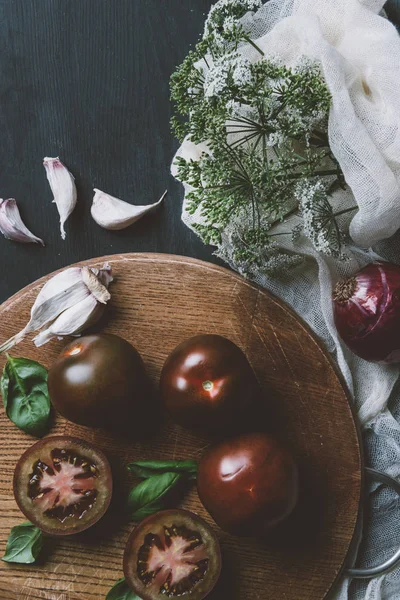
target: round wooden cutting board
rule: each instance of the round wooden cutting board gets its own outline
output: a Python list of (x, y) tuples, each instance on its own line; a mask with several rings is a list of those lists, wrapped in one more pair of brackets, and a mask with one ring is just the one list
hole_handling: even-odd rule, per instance
[[(182, 502), (183, 506), (200, 514), (216, 529), (221, 542), (224, 574), (209, 600), (324, 600), (344, 566), (356, 529), (362, 485), (362, 461), (358, 434), (347, 394), (329, 358), (305, 325), (280, 301), (228, 270), (188, 258), (153, 254), (127, 254), (95, 259), (81, 263), (99, 267), (105, 260), (111, 264), (115, 280), (111, 287), (112, 299), (101, 329), (121, 335), (137, 347), (144, 359), (151, 377), (156, 385), (165, 357), (181, 340), (200, 333), (216, 333), (230, 338), (244, 350), (262, 387), (264, 401), (271, 415), (259, 426), (276, 429), (288, 441), (297, 457), (302, 481), (301, 501), (296, 512), (284, 528), (262, 541), (234, 537), (219, 531), (201, 505), (194, 488), (189, 490)], [(122, 576), (122, 554), (132, 524), (127, 521), (122, 509), (127, 491), (134, 481), (126, 474), (125, 465), (134, 459), (199, 458), (209, 442), (166, 421), (161, 427), (151, 423), (149, 437), (136, 441), (73, 425), (57, 416), (49, 434), (73, 434), (94, 442), (108, 454), (115, 472), (114, 498), (109, 512), (96, 527), (74, 538), (47, 540), (44, 554), (39, 564), (29, 566), (0, 563), (0, 598), (6, 600), (103, 600), (114, 582)], [(12, 480), (15, 465), (22, 452), (35, 441), (12, 424), (0, 409), (0, 551), (3, 555), (10, 528), (25, 520), (13, 499)], [(27, 323), (31, 306), (46, 277), (22, 290), (0, 307), (0, 343), (18, 331)], [(65, 342), (55, 340), (37, 350), (29, 338), (13, 349), (11, 355), (33, 358), (49, 368)], [(0, 355), (0, 369), (6, 358)]]

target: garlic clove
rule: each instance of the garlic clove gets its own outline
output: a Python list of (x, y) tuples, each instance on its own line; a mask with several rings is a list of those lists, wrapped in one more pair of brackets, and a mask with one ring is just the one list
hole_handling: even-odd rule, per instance
[(8, 350), (21, 341), (30, 332), (39, 330), (53, 322), (65, 311), (79, 304), (88, 297), (92, 297), (96, 303), (103, 306), (111, 298), (107, 288), (113, 279), (110, 266), (106, 264), (101, 269), (82, 267), (71, 267), (62, 271), (51, 278), (40, 291), (32, 307), (30, 320), (24, 329), (5, 342), (0, 347), (0, 353)]
[(10, 198), (5, 200), (0, 199), (0, 231), (7, 239), (23, 243), (38, 243), (44, 246), (43, 240), (37, 237), (26, 227), (21, 218), (16, 199)]
[(70, 267), (61, 271), (52, 277), (41, 289), (37, 297), (31, 310), (31, 317), (34, 313), (39, 311), (39, 307), (58, 293), (65, 293), (72, 287), (82, 286), (82, 279), (80, 267)]
[[(47, 283), (39, 294), (31, 310), (31, 318), (25, 328), (5, 342), (0, 347), (0, 353), (10, 350), (14, 346), (22, 341), (28, 333), (38, 330), (56, 319), (60, 313), (87, 297), (90, 293), (81, 276), (79, 281), (72, 283), (73, 279), (73, 275), (71, 272), (71, 285), (67, 288), (57, 287), (58, 281), (62, 282), (64, 273), (60, 273)], [(68, 272), (73, 269), (67, 269)], [(50, 295), (53, 290), (54, 294)]]
[(112, 196), (98, 189), (94, 189), (95, 194), (93, 200), (91, 211), (92, 216), (96, 223), (102, 227), (109, 230), (120, 230), (128, 227), (137, 221), (142, 217), (158, 208), (165, 198), (167, 190), (163, 195), (158, 202), (150, 205), (142, 206), (133, 205)]
[(82, 271), (80, 267), (70, 267), (58, 273), (47, 282), (39, 293), (31, 309), (31, 318), (26, 328), (27, 331), (33, 331), (39, 329), (54, 319), (63, 311), (91, 294), (82, 278)]
[(56, 203), (60, 218), (60, 227), (62, 240), (66, 238), (64, 225), (66, 221), (75, 208), (77, 200), (77, 194), (74, 177), (63, 164), (58, 157), (55, 158), (45, 157), (43, 162), (50, 187), (54, 197), (53, 202)]
[(76, 304), (72, 306), (63, 312), (57, 318), (47, 329), (40, 332), (33, 340), (34, 344), (38, 347), (42, 346), (55, 337), (62, 338), (66, 336), (78, 335), (85, 329), (95, 324), (105, 312), (105, 304), (99, 304), (94, 296), (90, 294), (85, 298)]

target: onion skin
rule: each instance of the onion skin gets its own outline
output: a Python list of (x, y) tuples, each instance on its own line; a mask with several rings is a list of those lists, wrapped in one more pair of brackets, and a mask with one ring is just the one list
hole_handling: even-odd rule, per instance
[(356, 355), (368, 361), (391, 364), (400, 362), (400, 266), (384, 262), (374, 262), (363, 268), (351, 278), (345, 281), (340, 281), (335, 288), (333, 295), (335, 325), (341, 338)]

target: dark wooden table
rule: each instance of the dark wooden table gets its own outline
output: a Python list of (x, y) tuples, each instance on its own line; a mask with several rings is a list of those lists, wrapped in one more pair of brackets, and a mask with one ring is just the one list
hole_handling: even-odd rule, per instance
[[(106, 254), (136, 251), (169, 252), (215, 261), (212, 250), (204, 246), (180, 221), (182, 188), (169, 174), (171, 160), (178, 145), (170, 132), (169, 76), (198, 39), (203, 27), (205, 15), (213, 0), (0, 0), (0, 198), (16, 197), (27, 226), (47, 243), (45, 247), (12, 243), (0, 236), (0, 254), (2, 261), (2, 275), (0, 279), (0, 302), (42, 275), (79, 260)], [(165, 205), (158, 213), (121, 232), (109, 232), (97, 227), (90, 215), (93, 186), (133, 203), (146, 204), (157, 200), (165, 189), (170, 190)], [(67, 225), (67, 240), (62, 242), (59, 232), (58, 218), (41, 160), (46, 156), (59, 156), (75, 174), (80, 202)], [(400, 0), (390, 2), (390, 14), (393, 20), (400, 12)]]

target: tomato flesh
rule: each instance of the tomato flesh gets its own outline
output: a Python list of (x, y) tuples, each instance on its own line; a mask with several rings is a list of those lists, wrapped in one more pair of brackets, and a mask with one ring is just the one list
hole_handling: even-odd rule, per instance
[(207, 553), (203, 541), (196, 531), (174, 526), (170, 527), (164, 527), (164, 531), (157, 535), (147, 534), (138, 554), (138, 575), (142, 582), (149, 585), (149, 591), (159, 592), (163, 591), (172, 595), (179, 595), (193, 588), (197, 582), (201, 580), (207, 572), (208, 564)]
[(14, 494), (19, 507), (28, 519), (44, 531), (56, 535), (66, 535), (79, 532), (91, 526), (101, 518), (110, 503), (112, 491), (112, 479), (110, 467), (103, 453), (82, 440), (65, 436), (53, 436), (40, 441), (35, 444), (24, 453), (17, 465), (14, 475)]
[(54, 517), (62, 522), (67, 518), (74, 515), (80, 518), (86, 511), (92, 508), (97, 498), (96, 479), (99, 473), (95, 465), (90, 463), (81, 456), (71, 454), (64, 450), (52, 450), (51, 455), (52, 461), (51, 465), (44, 463), (39, 459), (35, 464), (28, 485), (28, 496), (32, 499), (33, 503), (38, 505), (44, 514)]
[(220, 554), (219, 545), (215, 535), (207, 524), (196, 515), (187, 511), (179, 510), (167, 510), (153, 515), (138, 525), (129, 538), (124, 557), (124, 572), (128, 583), (136, 594), (144, 600), (157, 600), (167, 597), (189, 598), (193, 600), (200, 600), (206, 596), (214, 586), (218, 578), (220, 570)]

